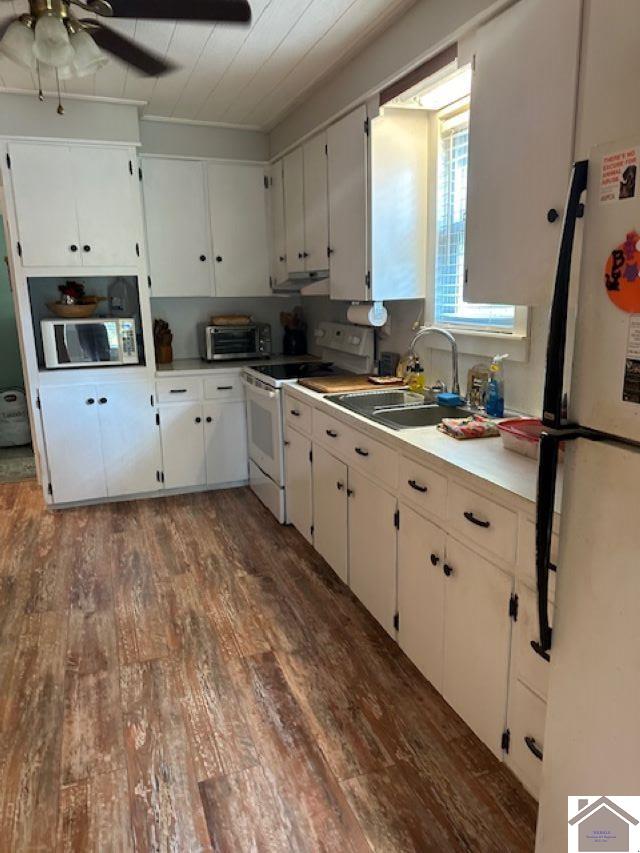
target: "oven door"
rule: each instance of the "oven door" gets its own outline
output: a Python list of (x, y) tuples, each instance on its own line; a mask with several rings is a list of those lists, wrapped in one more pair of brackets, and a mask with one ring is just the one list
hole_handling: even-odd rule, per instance
[(123, 358), (120, 335), (119, 321), (114, 319), (86, 322), (52, 321), (43, 337), (46, 367), (75, 367), (99, 365), (113, 365), (122, 364)]
[(243, 382), (246, 392), (249, 451), (249, 457), (264, 473), (280, 487), (284, 487), (283, 442), (283, 422), (280, 391), (270, 388), (255, 378), (244, 375)]

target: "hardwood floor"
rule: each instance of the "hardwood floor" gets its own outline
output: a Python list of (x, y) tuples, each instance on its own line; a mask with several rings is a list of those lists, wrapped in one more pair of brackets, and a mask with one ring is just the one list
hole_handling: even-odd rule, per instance
[(35, 483), (0, 485), (0, 848), (9, 851), (317, 851), (532, 851), (537, 807), (513, 777), (473, 735), (295, 530), (281, 527), (247, 489), (47, 513)]

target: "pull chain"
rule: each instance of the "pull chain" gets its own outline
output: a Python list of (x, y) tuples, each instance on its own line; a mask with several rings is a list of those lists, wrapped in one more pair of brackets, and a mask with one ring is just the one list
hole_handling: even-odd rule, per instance
[(60, 85), (60, 81), (58, 71), (56, 67), (56, 80), (57, 86), (58, 104), (57, 111), (58, 115), (64, 115), (65, 111), (61, 99)]
[(44, 100), (44, 96), (42, 88), (41, 77), (40, 64), (37, 60), (36, 65), (38, 85), (38, 97), (41, 102), (45, 101)]

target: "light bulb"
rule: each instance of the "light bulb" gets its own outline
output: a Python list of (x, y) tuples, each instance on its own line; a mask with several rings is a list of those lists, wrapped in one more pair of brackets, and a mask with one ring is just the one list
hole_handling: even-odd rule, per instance
[(73, 57), (73, 51), (65, 25), (61, 19), (52, 15), (44, 15), (37, 19), (35, 30), (35, 40), (33, 49), (36, 58), (41, 62), (56, 68), (60, 68), (71, 64)]
[(14, 62), (30, 70), (35, 70), (36, 65), (36, 61), (33, 50), (34, 46), (34, 35), (33, 28), (21, 20), (16, 20), (9, 25), (0, 43), (0, 51)]
[(71, 34), (70, 38), (70, 42), (74, 50), (73, 66), (76, 74), (80, 77), (88, 76), (95, 73), (101, 68), (108, 63), (108, 59), (102, 52), (90, 34), (81, 29)]

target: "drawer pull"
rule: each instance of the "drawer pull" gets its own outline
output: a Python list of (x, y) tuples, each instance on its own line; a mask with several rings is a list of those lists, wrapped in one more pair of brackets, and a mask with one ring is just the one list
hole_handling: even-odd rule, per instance
[(301, 415), (299, 411), (294, 409), (292, 409), (291, 411), (290, 409), (290, 414), (295, 417), (300, 417)]
[(227, 386), (217, 386), (217, 390), (220, 391), (228, 391), (233, 390), (233, 385), (229, 385)]
[(532, 640), (530, 644), (535, 653), (548, 662), (550, 661), (550, 656), (549, 652), (545, 651), (542, 647), (538, 641)]
[(327, 436), (331, 437), (332, 438), (337, 438), (339, 434), (335, 431), (327, 428), (326, 432)]
[(530, 751), (538, 760), (543, 761), (543, 751), (537, 743), (534, 737), (529, 736), (525, 736), (524, 740), (526, 745)]
[(440, 562), (440, 557), (433, 553), (430, 556), (430, 561), (433, 566), (437, 566)]
[(445, 563), (443, 567), (444, 574), (448, 577), (450, 577), (453, 573), (453, 568), (449, 565)]
[(355, 447), (355, 452), (359, 455), (363, 457), (367, 457), (369, 456), (369, 452), (358, 447)]
[(465, 519), (471, 523), (479, 527), (486, 529), (490, 527), (490, 521), (481, 520), (475, 516), (473, 512), (467, 511), (464, 514)]
[(339, 491), (344, 489), (345, 487), (343, 482), (338, 481), (336, 485), (337, 485), (337, 488)]
[(187, 393), (187, 389), (183, 388), (184, 389), (171, 389), (170, 392), (172, 394), (180, 394)]
[(414, 490), (424, 494), (428, 492), (428, 487), (418, 484), (415, 480), (411, 479), (412, 480), (408, 480), (408, 485)]

